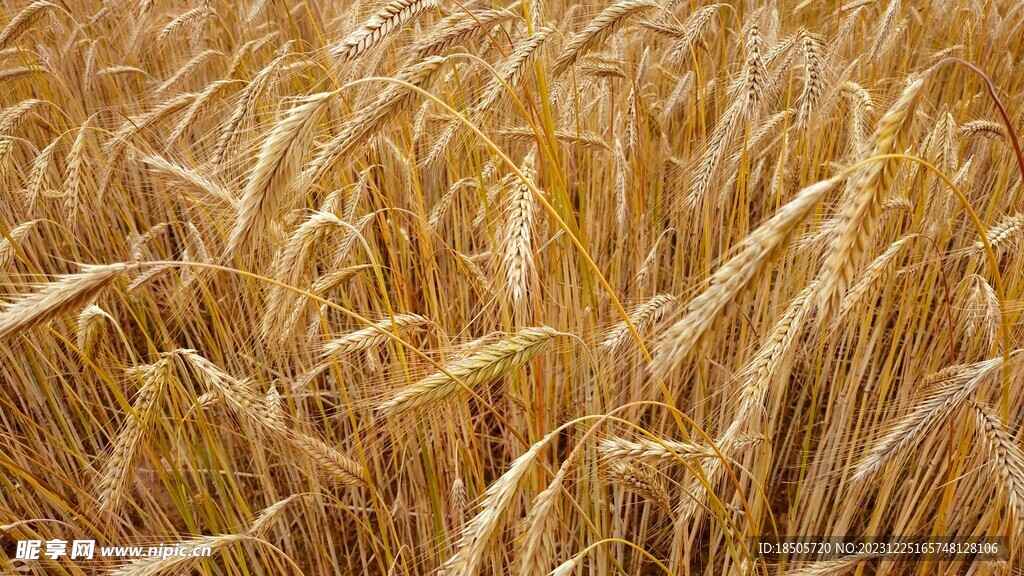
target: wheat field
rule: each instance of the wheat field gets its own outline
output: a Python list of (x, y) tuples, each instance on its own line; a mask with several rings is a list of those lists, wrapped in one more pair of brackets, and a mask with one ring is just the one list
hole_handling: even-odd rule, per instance
[[(1019, 574), (1024, 542), (1023, 260), (1024, 4), (1014, 0), (692, 1), (445, 0), (3, 0), (0, 44), (0, 571), (5, 574), (214, 575), (804, 575)], [(999, 541), (999, 557), (959, 554), (922, 558), (862, 549), (811, 557), (767, 553), (757, 543), (780, 537)], [(120, 546), (205, 546), (209, 557), (46, 554), (50, 541)], [(28, 541), (42, 542), (41, 555), (25, 556)]]

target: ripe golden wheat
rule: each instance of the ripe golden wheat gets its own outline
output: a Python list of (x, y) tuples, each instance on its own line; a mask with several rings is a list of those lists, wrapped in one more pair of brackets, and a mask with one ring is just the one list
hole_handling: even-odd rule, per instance
[[(579, 574), (1007, 574), (1024, 555), (1024, 365), (1024, 158), (1019, 143), (1024, 123), (1024, 6), (1017, 0), (799, 2), (332, 0), (75, 0), (10, 0), (0, 13), (0, 573), (151, 576), (168, 574), (574, 575)], [(751, 543), (775, 535), (1003, 540), (1001, 557), (950, 556), (934, 562), (864, 553), (801, 557), (760, 555)], [(208, 546), (210, 557), (15, 558), (25, 542), (82, 539), (104, 546)]]

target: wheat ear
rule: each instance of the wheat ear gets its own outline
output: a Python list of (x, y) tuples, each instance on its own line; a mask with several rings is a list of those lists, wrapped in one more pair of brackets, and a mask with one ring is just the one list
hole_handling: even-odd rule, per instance
[[(966, 341), (971, 343), (981, 341), (983, 350), (994, 343), (997, 339), (1001, 321), (1001, 312), (999, 300), (996, 292), (984, 278), (976, 274), (972, 274), (961, 281), (961, 286), (967, 285), (964, 304), (957, 307), (963, 311), (966, 316), (965, 323), (965, 331)], [(959, 286), (956, 292), (963, 293)]]
[(17, 253), (17, 247), (23, 243), (24, 239), (31, 230), (41, 220), (31, 220), (22, 223), (7, 231), (7, 235), (0, 235), (0, 264), (0, 268), (6, 266)]
[(341, 63), (352, 60), (398, 30), (406, 23), (422, 12), (437, 6), (436, 0), (395, 0), (390, 2), (365, 22), (362, 26), (351, 33), (344, 39), (330, 49), (330, 54)]
[(500, 23), (518, 17), (514, 11), (504, 9), (478, 11), (470, 14), (460, 12), (439, 22), (434, 33), (427, 36), (412, 49), (419, 59), (444, 52), (460, 43), (476, 38)]
[[(210, 163), (216, 167), (220, 165), (232, 149), (241, 132), (242, 123), (256, 107), (259, 98), (270, 83), (271, 78), (276, 75), (285, 59), (289, 57), (291, 48), (291, 41), (278, 49), (276, 57), (269, 64), (259, 71), (240, 93), (235, 107), (225, 123), (221, 128), (213, 149), (210, 155)], [(201, 99), (212, 98), (210, 87), (194, 99), (193, 104)]]
[(563, 49), (552, 70), (554, 76), (560, 76), (582, 56), (595, 48), (619, 29), (629, 18), (660, 7), (654, 0), (623, 0), (608, 7), (592, 20), (588, 24), (584, 29), (571, 38)]
[(804, 88), (801, 95), (797, 122), (800, 129), (805, 131), (809, 129), (812, 114), (816, 110), (818, 101), (824, 89), (824, 65), (822, 52), (819, 41), (810, 34), (804, 31), (801, 38), (801, 46), (804, 58), (805, 80)]
[(552, 432), (533, 445), (510, 465), (509, 469), (488, 488), (480, 505), (480, 512), (465, 525), (454, 555), (445, 562), (441, 569), (442, 573), (452, 576), (475, 576), (478, 568), (491, 544), (492, 540), (503, 524), (509, 508), (519, 494), (518, 486), (532, 465), (539, 453), (556, 433)]
[[(506, 283), (510, 291), (513, 305), (517, 308), (524, 306), (530, 286), (530, 282), (535, 270), (533, 258), (532, 234), (533, 224), (534, 198), (529, 184), (517, 179), (509, 179), (513, 189), (509, 196), (500, 251)], [(522, 171), (531, 184), (535, 176), (532, 168), (524, 167)]]
[(237, 206), (238, 201), (229, 190), (212, 181), (197, 171), (173, 162), (159, 155), (150, 155), (141, 159), (155, 172), (167, 179), (179, 181), (202, 193), (203, 200), (212, 200), (224, 204), (233, 208)]
[(900, 458), (920, 443), (925, 436), (964, 404), (980, 385), (999, 373), (1004, 364), (1002, 356), (973, 364), (952, 366), (936, 374), (929, 379), (931, 385), (925, 388), (925, 397), (919, 401), (912, 411), (889, 426), (871, 446), (868, 452), (854, 468), (851, 478), (854, 483), (865, 481), (888, 464)]
[(31, 27), (33, 23), (49, 9), (57, 9), (58, 6), (50, 2), (43, 0), (37, 0), (24, 8), (8, 23), (0, 33), (0, 50), (6, 49), (11, 43), (15, 41), (26, 31)]
[(45, 285), (32, 293), (21, 297), (8, 305), (0, 314), (0, 338), (4, 338), (19, 332), (27, 330), (46, 322), (65, 310), (89, 300), (134, 266), (122, 263), (118, 264), (91, 266), (82, 265), (82, 272), (63, 276), (58, 280)]
[(101, 513), (117, 513), (128, 491), (128, 483), (134, 471), (133, 463), (143, 438), (156, 417), (157, 404), (172, 377), (172, 367), (168, 358), (164, 357), (153, 364), (137, 367), (134, 371), (142, 383), (131, 411), (122, 428), (114, 440), (112, 454), (104, 465), (96, 491)]
[(303, 154), (314, 136), (317, 122), (334, 93), (319, 93), (304, 99), (300, 104), (290, 110), (286, 118), (277, 124), (265, 139), (256, 164), (250, 173), (248, 182), (239, 205), (239, 212), (228, 243), (227, 258), (239, 253), (262, 235), (278, 212), (290, 184), (296, 173)]
[(390, 340), (392, 332), (401, 329), (408, 329), (425, 326), (431, 323), (428, 318), (417, 314), (400, 314), (390, 318), (386, 318), (367, 327), (350, 333), (330, 341), (324, 345), (323, 354), (325, 360), (348, 354), (369, 349), (380, 345)]
[[(1000, 250), (1004, 249), (1009, 242), (1014, 239), (1021, 236), (1024, 231), (1024, 213), (1018, 213), (1005, 218), (988, 230), (986, 235), (988, 242), (992, 248)], [(980, 252), (984, 250), (984, 243), (978, 240), (975, 245), (976, 250)]]
[[(678, 305), (678, 298), (669, 294), (658, 294), (634, 309), (629, 316), (630, 323), (639, 331), (648, 329), (662, 318), (664, 314)], [(615, 350), (630, 339), (631, 331), (623, 320), (617, 324), (602, 343), (604, 347), (610, 350)]]
[(625, 459), (613, 460), (610, 472), (610, 477), (613, 483), (650, 501), (671, 515), (672, 511), (669, 501), (669, 495), (659, 477), (656, 469), (649, 465), (637, 460)]
[(1007, 495), (1010, 508), (1019, 522), (1024, 522), (1024, 453), (1009, 432), (1003, 426), (998, 416), (990, 408), (978, 403), (972, 405), (976, 428), (984, 443), (1004, 491)]
[[(891, 159), (871, 162), (861, 169), (850, 184), (851, 194), (844, 206), (820, 276), (822, 281), (817, 299), (820, 317), (824, 317), (840, 303), (864, 255), (870, 248), (874, 226), (882, 204), (882, 197), (893, 181), (899, 163)], [(920, 78), (912, 82), (880, 121), (872, 138), (873, 142), (872, 156), (886, 155), (901, 150), (900, 143), (913, 116), (913, 112), (925, 81)]]
[(555, 555), (556, 547), (555, 531), (559, 525), (558, 500), (569, 467), (563, 464), (547, 487), (536, 496), (524, 522), (526, 529), (519, 555), (519, 574), (525, 576), (545, 576)]
[(76, 334), (76, 343), (77, 347), (85, 357), (90, 357), (92, 352), (93, 345), (96, 339), (100, 334), (105, 320), (115, 324), (116, 322), (113, 317), (99, 306), (95, 304), (91, 304), (83, 309), (79, 314), (78, 318)]
[(709, 288), (690, 303), (686, 315), (667, 330), (657, 347), (657, 354), (651, 367), (655, 373), (664, 376), (688, 357), (705, 334), (715, 325), (722, 313), (744, 291), (763, 269), (801, 222), (834, 185), (836, 181), (832, 179), (819, 182), (802, 190), (770, 219), (755, 230), (742, 242), (739, 254), (729, 260), (712, 276)]
[(176, 355), (196, 376), (201, 384), (220, 398), (221, 402), (239, 416), (270, 436), (278, 439), (309, 458), (311, 464), (332, 483), (348, 486), (368, 485), (368, 481), (362, 466), (338, 450), (319, 439), (303, 433), (288, 425), (284, 418), (270, 415), (266, 398), (257, 393), (251, 383), (234, 378), (193, 350), (178, 350)]
[(287, 506), (305, 495), (303, 494), (294, 494), (277, 502), (261, 511), (251, 524), (247, 534), (255, 538), (264, 539), (268, 536), (273, 526), (280, 518)]
[[(303, 187), (307, 187), (324, 176), (335, 163), (345, 158), (359, 146), (380, 130), (397, 114), (406, 108), (416, 92), (404, 84), (389, 83), (377, 99), (344, 125), (340, 133), (323, 147), (304, 172), (301, 179)], [(405, 68), (396, 78), (417, 87), (424, 88), (435, 76), (446, 59), (439, 56), (433, 56)]]
[(202, 5), (181, 14), (173, 19), (161, 29), (157, 36), (157, 43), (162, 42), (170, 35), (189, 26), (197, 25), (207, 19), (216, 16), (212, 8), (206, 5)]
[(525, 74), (528, 65), (534, 58), (540, 48), (554, 30), (548, 27), (536, 29), (529, 38), (520, 44), (499, 69), (497, 77), (493, 79), (485, 90), (484, 95), (476, 105), (473, 113), (478, 116), (493, 106), (507, 96), (506, 85), (515, 89)]
[(437, 372), (400, 391), (388, 401), (379, 406), (377, 410), (387, 415), (394, 415), (413, 410), (457, 394), (463, 390), (463, 386), (474, 388), (518, 370), (539, 354), (550, 340), (564, 334), (550, 327), (536, 327), (521, 330), (509, 338), (488, 346), (479, 351), (445, 366), (445, 372)]
[(909, 234), (892, 243), (884, 252), (869, 264), (859, 278), (853, 285), (844, 299), (838, 314), (838, 319), (845, 319), (853, 311), (860, 307), (889, 277), (892, 271), (891, 264), (897, 261), (897, 257), (906, 243), (919, 235)]
[(717, 3), (698, 9), (692, 13), (683, 24), (681, 32), (668, 59), (681, 59), (692, 60), (691, 52), (701, 41), (701, 37), (716, 12), (726, 4)]
[(647, 461), (652, 464), (659, 463), (664, 464), (681, 458), (688, 459), (715, 458), (716, 454), (711, 448), (690, 443), (666, 440), (657, 441), (646, 438), (634, 441), (619, 437), (610, 437), (602, 440), (598, 443), (597, 450), (599, 455), (604, 458), (617, 459), (631, 459)]
[[(347, 224), (331, 212), (317, 211), (311, 213), (290, 237), (284, 247), (275, 260), (274, 267), (274, 278), (290, 286), (299, 286), (305, 269), (308, 255), (312, 248), (322, 243), (329, 232), (336, 230), (344, 230), (348, 235), (349, 231)], [(267, 309), (262, 320), (261, 332), (265, 341), (269, 343), (275, 333), (281, 338), (290, 333), (291, 324), (284, 319), (293, 307), (298, 295), (292, 291), (280, 286), (274, 286), (270, 288), (267, 300)], [(281, 330), (283, 321), (286, 330)]]

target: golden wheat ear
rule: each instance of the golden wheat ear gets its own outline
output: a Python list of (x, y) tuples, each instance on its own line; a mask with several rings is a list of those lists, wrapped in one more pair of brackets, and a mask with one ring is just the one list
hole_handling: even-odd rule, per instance
[(132, 372), (136, 374), (141, 384), (131, 411), (114, 441), (111, 455), (103, 467), (96, 491), (101, 513), (117, 513), (130, 491), (129, 483), (135, 469), (133, 463), (144, 438), (157, 417), (159, 404), (163, 399), (164, 392), (174, 376), (173, 367), (167, 356), (153, 364), (136, 367)]
[[(830, 311), (838, 308), (864, 256), (869, 250), (872, 242), (875, 223), (881, 208), (883, 195), (889, 188), (896, 174), (898, 162), (891, 158), (873, 162), (861, 168), (849, 185), (850, 194), (845, 203), (824, 265), (820, 274), (821, 284), (817, 300), (820, 317), (826, 317)], [(871, 156), (881, 156), (900, 151), (924, 84), (924, 78), (918, 78), (909, 84), (897, 101), (882, 118), (872, 138)]]
[(659, 4), (651, 0), (623, 0), (608, 7), (599, 14), (581, 31), (570, 39), (552, 68), (552, 75), (559, 76), (564, 73), (585, 54), (599, 46), (626, 23), (629, 18), (660, 8)]
[[(903, 458), (940, 424), (961, 408), (982, 385), (1001, 373), (1005, 359), (999, 357), (972, 364), (952, 366), (928, 378), (923, 397), (915, 404), (912, 410), (891, 424), (870, 447), (867, 454), (856, 465), (850, 479), (855, 483), (865, 481), (891, 463)], [(1011, 357), (1019, 357), (1021, 350), (1012, 352)]]
[(228, 243), (227, 254), (228, 259), (245, 249), (268, 229), (272, 219), (277, 216), (289, 186), (297, 173), (302, 156), (312, 140), (321, 114), (335, 93), (327, 92), (313, 95), (303, 99), (300, 103), (289, 111), (285, 118), (274, 127), (265, 139), (255, 165), (249, 175), (248, 182), (239, 205), (239, 213)]
[(443, 564), (441, 571), (445, 574), (464, 576), (474, 576), (483, 560), (495, 537), (505, 522), (510, 508), (518, 495), (518, 487), (526, 475), (533, 467), (533, 463), (557, 432), (552, 432), (534, 444), (511, 464), (506, 472), (489, 486), (480, 505), (480, 511), (465, 525), (458, 543), (456, 553)]
[(773, 216), (748, 236), (741, 245), (739, 254), (729, 260), (712, 276), (709, 288), (690, 303), (684, 317), (666, 331), (657, 346), (655, 360), (650, 366), (654, 373), (664, 377), (690, 356), (708, 331), (719, 321), (722, 314), (753, 281), (815, 206), (835, 184), (836, 180), (824, 180), (802, 190)]
[(108, 265), (82, 265), (82, 272), (63, 276), (58, 280), (42, 286), (34, 292), (24, 296), (8, 304), (0, 314), (0, 338), (4, 338), (30, 329), (52, 319), (69, 308), (73, 308), (91, 300), (99, 293), (127, 272), (135, 268), (134, 264), (121, 263)]
[(1015, 439), (1003, 426), (999, 416), (983, 404), (973, 403), (972, 408), (976, 429), (986, 448), (1002, 489), (1007, 496), (1009, 508), (1016, 517), (1018, 522), (1024, 522), (1024, 453)]
[(0, 33), (0, 50), (6, 49), (10, 44), (14, 42), (32, 26), (36, 20), (52, 9), (59, 10), (59, 6), (45, 0), (37, 0), (24, 8), (11, 20), (8, 23)]
[(421, 408), (462, 392), (464, 386), (472, 388), (485, 384), (520, 369), (539, 354), (552, 339), (565, 334), (549, 327), (536, 327), (521, 330), (509, 338), (498, 342), (455, 362), (445, 366), (445, 372), (437, 372), (400, 391), (376, 409), (380, 412), (390, 416)]
[(380, 43), (418, 15), (437, 6), (437, 0), (394, 0), (387, 4), (360, 27), (330, 49), (330, 54), (337, 59), (340, 64), (354, 59), (376, 45)]

